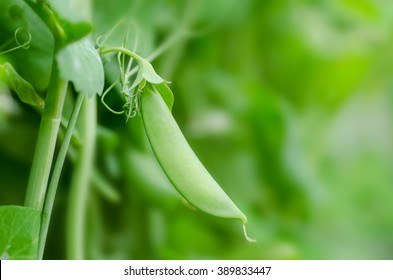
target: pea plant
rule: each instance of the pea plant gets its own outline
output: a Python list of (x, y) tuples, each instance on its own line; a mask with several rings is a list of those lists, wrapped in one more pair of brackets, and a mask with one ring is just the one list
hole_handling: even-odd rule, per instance
[[(5, 0), (0, 2), (1, 43), (0, 48), (0, 80), (2, 88), (13, 93), (21, 102), (30, 106), (41, 119), (23, 205), (0, 205), (0, 259), (43, 259), (53, 209), (61, 175), (66, 160), (72, 163), (72, 171), (69, 181), (69, 193), (66, 237), (70, 247), (67, 257), (74, 259), (84, 259), (83, 234), (86, 222), (86, 203), (88, 196), (89, 185), (94, 185), (109, 197), (116, 199), (118, 194), (106, 186), (104, 180), (94, 166), (97, 134), (103, 133), (99, 121), (101, 111), (97, 111), (97, 98), (110, 113), (126, 116), (124, 124), (134, 122), (144, 128), (136, 131), (138, 135), (145, 133), (156, 160), (172, 185), (189, 205), (214, 216), (241, 220), (246, 238), (250, 241), (254, 241), (247, 236), (245, 229), (247, 218), (212, 177), (190, 147), (171, 113), (174, 97), (169, 83), (157, 73), (150, 62), (167, 49), (181, 32), (176, 34), (149, 56), (144, 57), (137, 52), (137, 35), (133, 38), (134, 46), (129, 48), (129, 34), (124, 30), (122, 43), (112, 45), (111, 36), (126, 26), (121, 22), (97, 38), (92, 37), (92, 25), (69, 10), (68, 1)], [(116, 108), (114, 100), (124, 103), (120, 108)]]

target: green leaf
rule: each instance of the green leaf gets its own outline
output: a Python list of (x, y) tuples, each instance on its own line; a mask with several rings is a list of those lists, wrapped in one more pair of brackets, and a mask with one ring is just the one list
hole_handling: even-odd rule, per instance
[(28, 104), (36, 107), (42, 109), (44, 104), (44, 100), (38, 95), (32, 85), (24, 79), (18, 74), (10, 63), (6, 62), (6, 63), (0, 65), (0, 76), (2, 76), (6, 82), (9, 88), (17, 94), (22, 101)]
[(59, 21), (65, 32), (66, 36), (63, 40), (61, 44), (63, 45), (61, 46), (67, 45), (71, 43), (79, 40), (84, 37), (91, 32), (92, 28), (92, 27), (89, 23), (85, 22), (75, 23), (71, 23), (67, 21), (60, 19), (59, 20)]
[(174, 101), (174, 97), (173, 93), (167, 84), (168, 83), (163, 83), (159, 84), (152, 85), (155, 89), (161, 96), (165, 102), (171, 112), (172, 110), (172, 109)]
[(83, 22), (89, 22), (90, 18), (91, 9), (90, 4), (91, 1), (69, 0), (66, 1), (62, 0), (49, 0), (50, 8), (55, 11), (59, 17), (63, 18), (62, 19), (72, 23)]
[(38, 242), (40, 227), (40, 211), (32, 208), (11, 205), (9, 206), (0, 206), (0, 253), (1, 259), (36, 259), (37, 257)]
[(165, 80), (158, 75), (155, 71), (153, 67), (150, 63), (150, 62), (145, 59), (140, 58), (138, 61), (138, 73), (136, 78), (131, 87), (132, 88), (133, 88), (140, 84), (144, 78), (147, 82), (148, 82), (152, 84), (160, 84), (165, 82)]
[(90, 97), (96, 94), (101, 95), (104, 85), (104, 72), (102, 62), (99, 55), (91, 41), (87, 39), (83, 39), (67, 46), (60, 51), (56, 57), (59, 67), (60, 74), (62, 78), (71, 81), (74, 85), (75, 89), (79, 92), (87, 94)]
[[(4, 51), (19, 46), (15, 39), (17, 36), (21, 43), (26, 41), (27, 33), (31, 38), (30, 46), (27, 50), (23, 48), (10, 52), (3, 56), (6, 61), (10, 62), (19, 75), (31, 84), (37, 92), (42, 93), (46, 91), (49, 81), (53, 56), (53, 37), (48, 29), (42, 21), (33, 10), (28, 7), (22, 0), (0, 0), (0, 51)], [(16, 36), (14, 35), (17, 29), (24, 29)]]
[[(52, 33), (59, 49), (86, 36), (92, 30), (92, 26), (87, 19), (89, 11), (89, 5), (82, 3), (78, 5), (76, 1), (40, 1), (34, 2), (30, 0), (24, 0), (35, 12), (47, 26)], [(82, 2), (89, 2), (87, 1), (79, 1)]]

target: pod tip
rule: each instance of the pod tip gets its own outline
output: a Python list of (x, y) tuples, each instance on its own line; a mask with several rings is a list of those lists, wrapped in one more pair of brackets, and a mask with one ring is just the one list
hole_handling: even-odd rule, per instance
[(247, 224), (243, 223), (243, 229), (244, 235), (247, 241), (252, 243), (258, 241), (255, 239), (253, 239), (248, 236), (246, 229), (246, 225)]

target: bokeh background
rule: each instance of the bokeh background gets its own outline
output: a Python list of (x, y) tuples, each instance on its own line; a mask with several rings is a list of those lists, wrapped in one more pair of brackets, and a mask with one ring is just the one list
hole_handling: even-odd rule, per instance
[[(185, 203), (170, 185), (157, 164), (146, 141), (138, 116), (125, 123), (125, 118), (111, 113), (98, 103), (98, 130), (94, 182), (91, 186), (87, 208), (86, 257), (90, 259), (393, 259), (393, 251), (393, 5), (388, 1), (367, 0), (261, 1), (256, 0), (144, 1), (115, 1), (95, 0), (81, 10), (93, 20), (93, 39), (105, 33), (122, 19), (127, 21), (129, 47), (146, 57), (158, 50), (160, 55), (152, 62), (157, 72), (169, 82), (175, 96), (173, 115), (197, 155), (231, 198), (248, 217), (248, 232), (258, 243), (248, 243), (243, 236), (240, 222), (212, 217), (197, 211)], [(39, 115), (3, 88), (0, 95), (0, 204), (23, 204), (39, 123)], [(65, 241), (69, 183), (73, 170), (69, 160), (65, 166), (58, 194), (45, 258), (64, 259), (67, 246)], [(113, 44), (121, 44), (125, 31), (121, 23), (109, 40)], [(113, 66), (109, 58), (104, 61), (109, 86)], [(107, 101), (115, 108), (123, 105), (114, 92)]]

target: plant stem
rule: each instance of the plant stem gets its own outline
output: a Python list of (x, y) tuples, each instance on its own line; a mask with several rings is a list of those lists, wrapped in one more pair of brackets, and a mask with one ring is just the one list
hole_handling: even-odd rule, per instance
[(86, 211), (87, 205), (87, 201), (89, 190), (89, 182), (92, 174), (92, 170), (95, 146), (96, 132), (96, 97), (92, 97), (83, 101), (79, 126), (83, 142), (82, 144), (74, 166), (74, 173), (72, 178), (69, 199), (69, 207), (67, 215), (67, 232), (66, 236), (67, 240), (67, 259), (85, 259), (85, 244), (84, 240)]
[(53, 159), (56, 142), (58, 134), (67, 87), (67, 81), (62, 79), (59, 75), (57, 67), (57, 63), (53, 60), (52, 72), (48, 89), (43, 113), (40, 126), (30, 175), (25, 200), (25, 206), (34, 208), (42, 211), (50, 172)]
[(145, 60), (144, 58), (139, 55), (135, 52), (123, 47), (114, 47), (103, 46), (100, 50), (101, 55), (107, 54), (108, 53), (115, 52), (122, 53), (137, 60), (138, 61)]
[(48, 189), (43, 210), (41, 224), (38, 252), (38, 259), (42, 259), (44, 251), (48, 230), (54, 202), (61, 173), (62, 169), (68, 149), (73, 133), (74, 129), (85, 94), (83, 93), (79, 93), (69, 121), (66, 132), (57, 157)]

